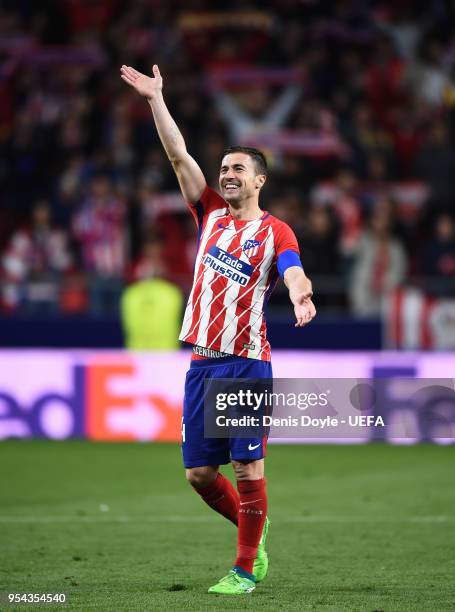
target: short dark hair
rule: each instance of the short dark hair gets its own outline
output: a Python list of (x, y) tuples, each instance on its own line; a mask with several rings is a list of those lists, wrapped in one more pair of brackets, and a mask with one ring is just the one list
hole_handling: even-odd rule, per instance
[(267, 162), (265, 156), (261, 151), (257, 149), (252, 147), (242, 146), (232, 146), (224, 150), (223, 154), (223, 158), (227, 155), (235, 153), (243, 153), (249, 156), (253, 159), (255, 166), (256, 170), (256, 174), (261, 174), (267, 176), (268, 170)]

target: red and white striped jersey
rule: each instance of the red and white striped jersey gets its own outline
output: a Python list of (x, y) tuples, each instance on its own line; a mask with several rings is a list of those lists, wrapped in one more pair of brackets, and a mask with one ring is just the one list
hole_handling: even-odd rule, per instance
[(206, 187), (198, 203), (189, 206), (199, 229), (199, 241), (194, 273), (193, 287), (188, 300), (180, 336), (180, 340), (199, 346), (234, 355), (266, 361), (270, 360), (270, 346), (266, 336), (266, 324), (264, 314), (264, 307), (278, 279), (277, 258), (286, 251), (299, 252), (297, 240), (289, 226), (266, 212), (259, 219), (251, 221), (236, 221), (230, 213), (227, 202), (213, 189)]

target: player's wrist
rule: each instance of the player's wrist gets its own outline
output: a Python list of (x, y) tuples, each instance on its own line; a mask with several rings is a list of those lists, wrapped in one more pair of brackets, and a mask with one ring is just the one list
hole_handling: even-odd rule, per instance
[(145, 96), (147, 101), (151, 105), (154, 101), (155, 103), (158, 101), (162, 98), (162, 89), (158, 89), (153, 91), (152, 91)]
[(295, 303), (300, 303), (303, 301), (307, 302), (312, 300), (313, 293), (311, 289), (306, 291), (296, 291), (291, 289), (290, 292), (290, 297), (292, 302)]
[(302, 295), (304, 300), (311, 300), (311, 299), (313, 295), (313, 290), (311, 282), (307, 281), (308, 282), (305, 282), (303, 288), (302, 286), (301, 293)]

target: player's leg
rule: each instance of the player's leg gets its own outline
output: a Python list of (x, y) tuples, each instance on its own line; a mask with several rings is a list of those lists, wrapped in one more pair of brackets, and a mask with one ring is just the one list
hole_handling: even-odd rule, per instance
[(186, 469), (186, 478), (193, 488), (210, 507), (236, 525), (238, 520), (239, 496), (237, 492), (229, 480), (219, 472), (219, 466), (200, 466)]
[(234, 566), (235, 570), (243, 570), (247, 576), (254, 574), (253, 568), (257, 555), (259, 546), (263, 532), (267, 514), (267, 500), (266, 481), (264, 477), (264, 458), (249, 461), (241, 460), (233, 460), (232, 463), (236, 477), (240, 501), (239, 506), (237, 556)]
[(238, 515), (238, 532), (237, 555), (233, 569), (215, 585), (209, 589), (209, 593), (228, 594), (236, 595), (248, 593), (254, 590), (256, 581), (253, 570), (266, 519), (267, 507), (267, 499), (264, 472), (264, 458), (254, 460), (231, 460), (236, 475), (240, 501)]
[[(264, 476), (264, 459), (266, 452), (266, 431), (259, 432), (251, 431), (252, 438), (231, 437), (229, 441), (231, 459), (235, 472), (239, 494), (237, 557), (233, 569), (215, 585), (209, 589), (209, 593), (232, 594), (250, 593), (255, 587), (255, 582), (263, 579), (267, 573), (268, 559), (264, 546), (268, 528), (266, 482)], [(270, 363), (247, 359), (236, 362), (222, 378), (249, 380), (249, 388), (261, 392), (271, 388), (272, 371)]]
[[(239, 498), (237, 492), (229, 480), (218, 471), (219, 465), (230, 462), (229, 441), (225, 439), (205, 438), (204, 433), (204, 380), (212, 376), (213, 367), (205, 367), (203, 362), (194, 362), (186, 375), (182, 425), (182, 453), (187, 479), (194, 489), (209, 506), (236, 525), (239, 503)], [(214, 360), (206, 360), (210, 363)]]

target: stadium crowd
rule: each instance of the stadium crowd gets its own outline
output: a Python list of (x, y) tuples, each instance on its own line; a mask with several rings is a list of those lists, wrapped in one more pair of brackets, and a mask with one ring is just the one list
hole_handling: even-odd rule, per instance
[(125, 284), (157, 274), (189, 291), (196, 242), (195, 229), (179, 194), (173, 172), (161, 148), (147, 105), (119, 79), (119, 66), (127, 63), (148, 74), (157, 62), (165, 79), (165, 97), (194, 157), (199, 161), (210, 183), (216, 186), (222, 150), (231, 143), (256, 146), (266, 151), (272, 172), (261, 205), (293, 227), (300, 242), (305, 270), (314, 281), (318, 308), (350, 309), (360, 315), (377, 315), (383, 294), (407, 281), (438, 295), (455, 294), (455, 232), (453, 186), (455, 174), (455, 8), (437, 0), (423, 2), (279, 0), (268, 2), (232, 0), (228, 9), (202, 0), (45, 0), (41, 2), (5, 0), (0, 11), (0, 232), (2, 308), (7, 311), (36, 308), (74, 312), (114, 310)]

